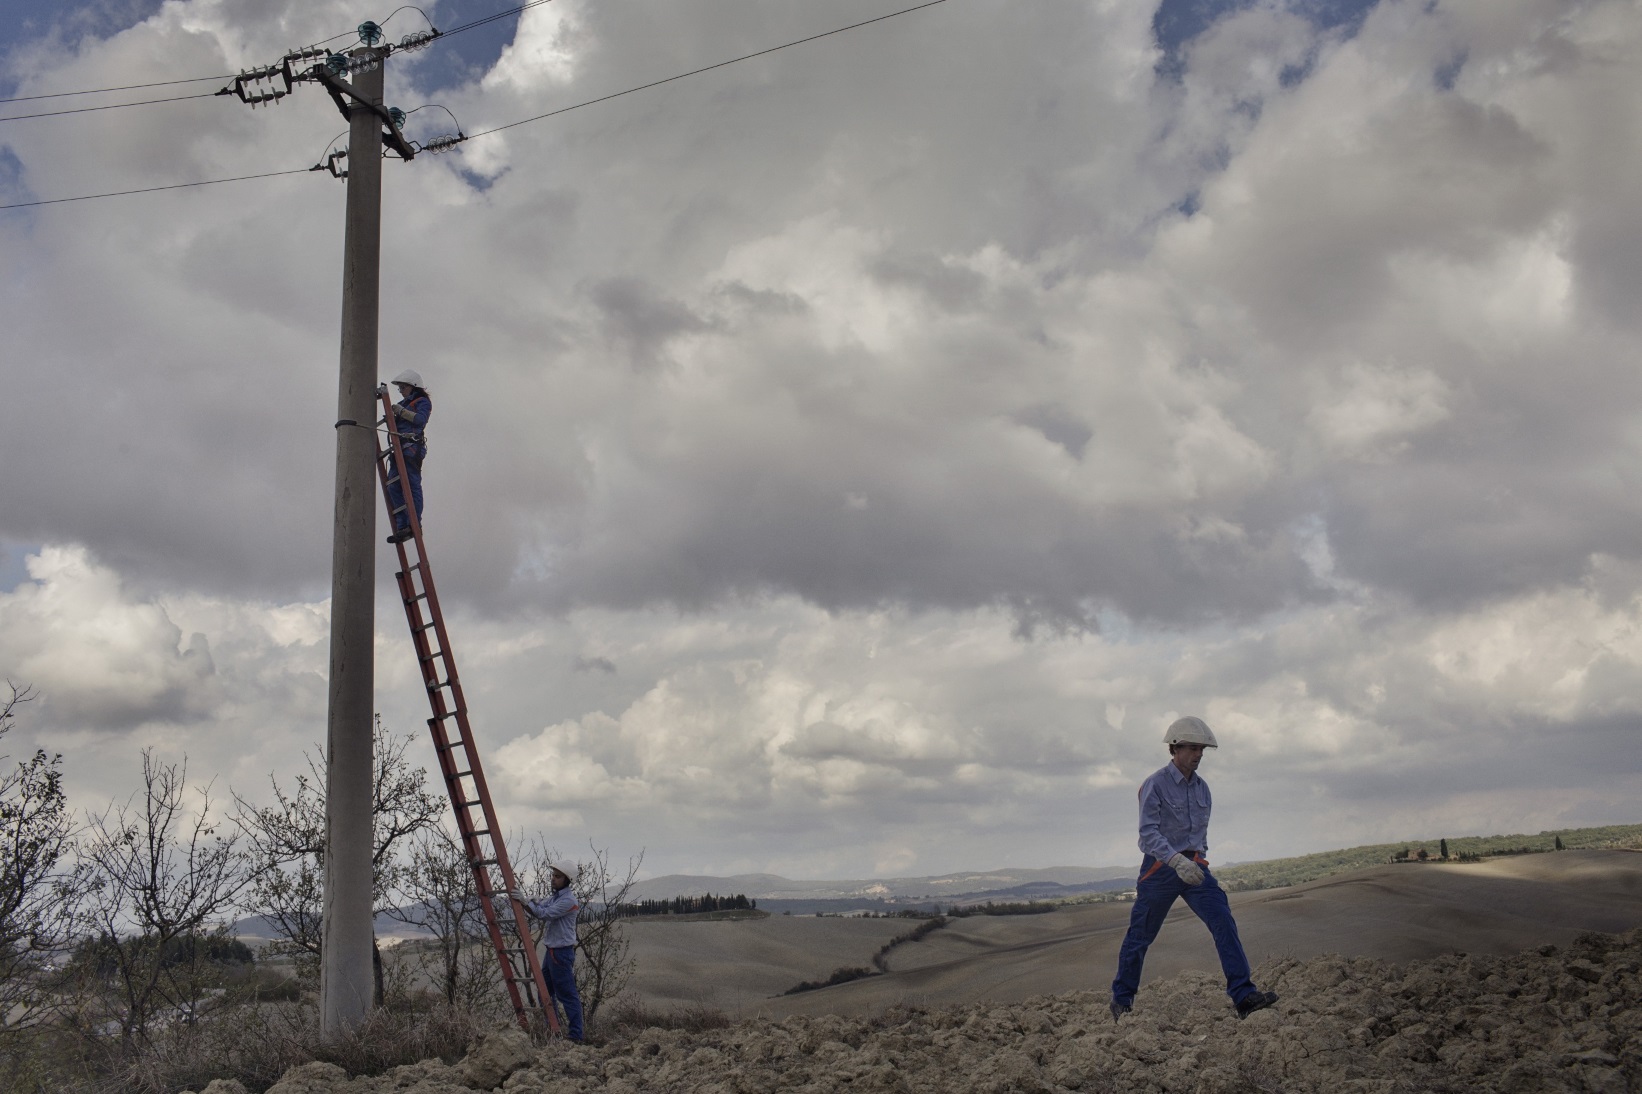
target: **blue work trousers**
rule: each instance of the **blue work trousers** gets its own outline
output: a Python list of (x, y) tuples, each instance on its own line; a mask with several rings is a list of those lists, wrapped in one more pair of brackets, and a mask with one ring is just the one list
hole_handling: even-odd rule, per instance
[[(422, 464), (426, 454), (425, 444), (401, 443), (414, 507), (419, 523), (423, 512), (423, 495), (421, 481)], [(390, 510), (396, 510), (405, 504), (403, 492), (397, 473), (397, 462), (389, 458), (387, 489)], [(393, 517), (394, 530), (406, 529), (409, 524), (407, 513), (399, 513)]]
[(583, 1014), (574, 973), (575, 947), (546, 947), (542, 965), (551, 1000), (563, 1011), (566, 1031), (570, 1040), (579, 1042), (583, 1040)]
[(1189, 907), (1210, 929), (1226, 979), (1228, 994), (1236, 1004), (1256, 990), (1250, 978), (1250, 970), (1225, 893), (1203, 863), (1204, 882), (1197, 886), (1187, 886), (1173, 869), (1147, 855), (1143, 861), (1130, 923), (1120, 950), (1117, 973), (1112, 985), (1113, 1002), (1131, 1005), (1139, 986), (1144, 958), (1176, 899), (1183, 897)]

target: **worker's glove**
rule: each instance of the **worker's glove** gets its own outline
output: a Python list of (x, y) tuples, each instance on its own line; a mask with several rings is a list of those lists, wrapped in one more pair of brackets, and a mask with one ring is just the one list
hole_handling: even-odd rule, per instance
[(378, 385), (376, 389), (376, 393), (378, 397), (385, 396), (388, 392), (388, 385), (384, 383)]
[(1167, 864), (1173, 868), (1182, 881), (1189, 886), (1196, 886), (1201, 885), (1204, 879), (1203, 871), (1194, 861), (1182, 854), (1177, 852), (1169, 859)]

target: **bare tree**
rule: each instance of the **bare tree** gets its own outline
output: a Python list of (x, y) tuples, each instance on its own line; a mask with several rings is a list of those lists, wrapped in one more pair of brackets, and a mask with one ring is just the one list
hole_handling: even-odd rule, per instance
[(615, 998), (624, 990), (637, 964), (630, 956), (630, 945), (623, 920), (618, 913), (619, 906), (627, 902), (643, 858), (643, 851), (629, 861), (625, 873), (617, 876), (611, 867), (608, 852), (590, 845), (591, 860), (581, 864), (576, 886), (583, 912), (578, 925), (578, 951), (582, 959), (578, 966), (578, 991), (584, 1000), (587, 1019), (590, 1023), (603, 1002)]
[[(251, 846), (256, 872), (244, 907), (266, 917), (281, 937), (277, 949), (297, 956), (299, 971), (315, 977), (321, 944), (322, 905), (326, 832), (325, 768), (322, 753), (305, 753), (308, 773), (296, 776), (294, 788), (287, 790), (270, 776), (276, 805), (257, 808), (237, 793), (235, 820)], [(377, 715), (373, 730), (373, 843), (374, 903), (378, 913), (391, 906), (403, 867), (398, 857), (408, 837), (436, 825), (447, 806), (429, 787), (425, 768), (412, 768), (405, 756), (413, 738), (390, 735)], [(382, 1003), (384, 982), (380, 949), (374, 947), (376, 1003)]]
[(245, 909), (264, 916), (280, 937), (271, 948), (273, 953), (297, 956), (300, 969), (315, 977), (321, 942), (323, 867), (326, 821), (323, 791), (323, 776), (309, 756), (310, 775), (298, 774), (293, 790), (288, 791), (270, 778), (277, 805), (257, 809), (235, 792), (235, 822), (246, 837), (253, 864), (253, 877), (244, 904)]
[(392, 918), (432, 934), (432, 948), (419, 952), (420, 963), (449, 1004), (477, 1007), (495, 1003), (501, 984), (472, 870), (460, 840), (443, 827), (430, 827), (417, 834), (397, 879), (398, 900), (387, 912)]
[[(74, 826), (61, 783), (61, 757), (37, 749), (32, 756), (0, 774), (0, 1035), (30, 1026), (47, 1016), (43, 980), (54, 957), (59, 957), (73, 935), (86, 883), (85, 871), (71, 864)], [(30, 688), (19, 689), (8, 681), (9, 696), (0, 705), (0, 738), (13, 729), (17, 708), (35, 698)], [(0, 756), (0, 766), (10, 757)]]
[[(609, 852), (590, 844), (591, 859), (577, 864), (573, 885), (581, 908), (578, 923), (576, 979), (586, 1021), (591, 1023), (601, 1005), (621, 994), (631, 978), (637, 963), (630, 955), (630, 943), (618, 907), (627, 902), (643, 859), (642, 851), (628, 862), (625, 873), (618, 875), (610, 865)], [(538, 837), (515, 864), (517, 877), (527, 892), (550, 892), (549, 864), (562, 862), (561, 856)]]
[(83, 855), (92, 883), (86, 911), (98, 937), (82, 949), (84, 958), (111, 977), (117, 1002), (114, 1015), (123, 1049), (149, 1040), (151, 1022), (164, 1010), (188, 1020), (198, 1012), (203, 992), (204, 939), (232, 909), (249, 876), (238, 834), (221, 835), (212, 821), (209, 787), (200, 787), (198, 810), (191, 814), (185, 807), (186, 765), (161, 764), (145, 749), (142, 755), (143, 790), (129, 802), (89, 818)]

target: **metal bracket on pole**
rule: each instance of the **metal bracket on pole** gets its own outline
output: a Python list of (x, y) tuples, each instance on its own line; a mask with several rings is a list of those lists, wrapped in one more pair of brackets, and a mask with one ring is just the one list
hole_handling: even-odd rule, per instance
[[(241, 72), (230, 85), (224, 87), (215, 94), (237, 96), (241, 101), (253, 107), (262, 104), (276, 103), (291, 93), (295, 84), (311, 77), (311, 72), (298, 72), (293, 70), (292, 63), (329, 55), (329, 51), (318, 45), (288, 52), (279, 63)], [(272, 82), (277, 76), (283, 78), (284, 88), (271, 87), (265, 91), (254, 90), (264, 81)]]
[(331, 151), (325, 162), (315, 165), (309, 169), (311, 172), (316, 171), (328, 170), (336, 179), (347, 179), (349, 172), (345, 169), (339, 169), (337, 165), (339, 161), (346, 159), (348, 153), (346, 149)]
[(345, 118), (350, 116), (350, 100), (369, 109), (383, 121), (382, 141), (405, 161), (414, 158), (415, 150), (405, 139), (387, 108), (364, 97), (346, 80), (336, 75), (322, 64), (311, 69), (312, 76), (325, 86)]

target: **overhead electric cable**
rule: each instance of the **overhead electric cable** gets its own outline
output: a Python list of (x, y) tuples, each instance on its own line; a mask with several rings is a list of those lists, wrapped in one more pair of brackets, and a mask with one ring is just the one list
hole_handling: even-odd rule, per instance
[(423, 9), (413, 4), (404, 4), (397, 8), (386, 17), (379, 22), (382, 27), (386, 27), (387, 23), (400, 12), (406, 10), (414, 10), (421, 14), (424, 20), (430, 27), (433, 25), (431, 20)]
[(215, 91), (188, 95), (123, 103), (105, 104), (96, 106), (0, 117), (1, 122), (101, 111), (114, 109), (211, 97), (215, 97)]
[(0, 210), (5, 210), (154, 192), (268, 178), (294, 174), (308, 174), (309, 168), (285, 170), (230, 178), (198, 181), (174, 184), (114, 192), (0, 205)]
[[(8, 103), (136, 90), (201, 82), (213, 82), (235, 79), (236, 73), (225, 74), (62, 92), (0, 98), (0, 105)], [(531, 0), (531, 2), (469, 22), (442, 33), (442, 37), (472, 29), (546, 3), (551, 0)], [(324, 45), (342, 38), (355, 36), (357, 31), (349, 30), (320, 41), (315, 45)], [(390, 19), (401, 10), (417, 10), (426, 18), (426, 13), (414, 5), (402, 5), (386, 18)], [(146, 102), (116, 105), (146, 105)], [(46, 115), (24, 115), (17, 118), (42, 116)], [(152, 100), (158, 102), (172, 100)]]
[(217, 75), (113, 87), (4, 98), (0, 98), (0, 104), (16, 102), (134, 90), (199, 82), (214, 82), (225, 79), (233, 79), (235, 74), (230, 73), (223, 75)]
[(531, 0), (531, 2), (466, 23), (441, 33), (441, 38), (464, 32), (513, 15), (520, 14), (530, 9), (552, 1), (550, 0)]
[(845, 26), (723, 61), (625, 90), (557, 109), (546, 113), (470, 134), (465, 139), (470, 140), (638, 92), (807, 43), (941, 4), (947, 0), (927, 0), (927, 2)]
[[(37, 99), (68, 99), (77, 95), (103, 95), (120, 90), (143, 90), (149, 87), (170, 87), (177, 84), (214, 84), (219, 80), (233, 80), (237, 72), (224, 72), (218, 76), (192, 76), (179, 80), (154, 80), (153, 84), (123, 84), (118, 87), (92, 87), (74, 92), (52, 92), (42, 95), (14, 95), (8, 99), (0, 99), (0, 104), (11, 102), (32, 102)], [(487, 15), (440, 34), (440, 38), (485, 25), (546, 3), (551, 0), (532, 0), (532, 2), (491, 15)], [(320, 46), (335, 41), (339, 38), (350, 38), (359, 32), (349, 30), (314, 43)], [(410, 3), (394, 9), (388, 19), (406, 10), (422, 11), (422, 18), (427, 18), (427, 12)], [(145, 103), (117, 103), (123, 107), (134, 107)], [(21, 118), (45, 117), (26, 112)], [(165, 99), (157, 99), (152, 102), (170, 102)], [(1, 123), (9, 118), (0, 118)]]
[[(928, 0), (920, 4), (747, 54), (583, 102), (458, 138), (450, 144), (487, 135), (621, 97), (786, 49), (939, 5), (947, 0)], [(260, 174), (74, 197), (0, 205), (0, 210), (12, 209), (79, 201), (274, 177), (307, 172), (314, 169), (292, 169)], [(551, 1), (535, 0), (531, 3), (480, 21), (488, 21)]]

